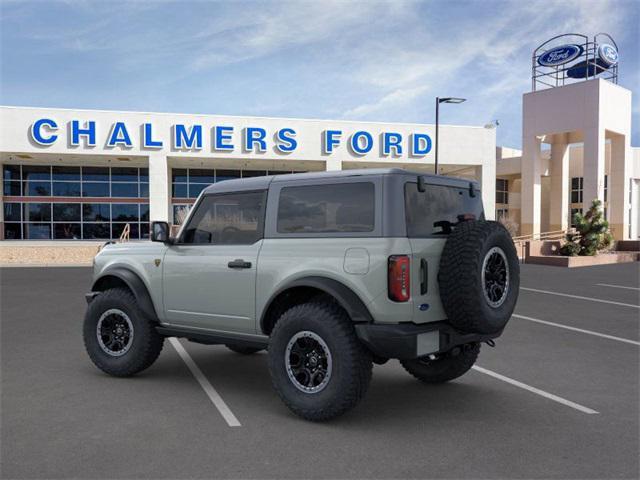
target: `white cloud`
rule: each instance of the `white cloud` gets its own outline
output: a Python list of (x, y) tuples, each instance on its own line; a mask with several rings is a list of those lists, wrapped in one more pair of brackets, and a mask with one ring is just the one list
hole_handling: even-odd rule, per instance
[(373, 103), (359, 105), (344, 112), (343, 117), (346, 118), (356, 118), (366, 116), (389, 107), (396, 108), (408, 104), (423, 94), (427, 89), (426, 85), (421, 87), (407, 88), (400, 88), (392, 92), (387, 94), (380, 99)]
[[(110, 84), (94, 82), (98, 89), (112, 90), (117, 77), (117, 102), (132, 98), (144, 107), (165, 109), (164, 100), (175, 109), (219, 109), (231, 113), (318, 117), (329, 116), (358, 120), (431, 121), (435, 95), (468, 96), (469, 100), (463, 107), (447, 109), (446, 120), (481, 124), (497, 117), (512, 120), (516, 139), (519, 131), (520, 95), (529, 89), (531, 52), (541, 42), (557, 34), (574, 31), (590, 35), (607, 30), (615, 37), (628, 34), (630, 11), (637, 10), (638, 1), (538, 0), (444, 2), (388, 1), (299, 1), (295, 2), (253, 1), (130, 2), (75, 0), (63, 2), (15, 2), (4, 0), (2, 10), (3, 42), (8, 38), (18, 46), (36, 46), (34, 55), (52, 55), (52, 69), (84, 67), (99, 79), (102, 73)], [(621, 78), (637, 80), (637, 73), (621, 69)], [(638, 54), (628, 48), (620, 58)], [(12, 70), (14, 64), (3, 62), (3, 70)], [(61, 89), (78, 79), (66, 78)], [(30, 59), (31, 51), (25, 51), (20, 58)], [(78, 92), (69, 92), (69, 98), (80, 98)], [(634, 96), (635, 113), (638, 108), (638, 96)], [(14, 38), (5, 34), (10, 25)]]
[[(372, 115), (387, 116), (401, 110), (411, 101), (423, 95), (450, 92), (452, 85), (464, 85), (477, 97), (491, 97), (493, 102), (502, 103), (501, 97), (512, 99), (514, 94), (519, 95), (528, 84), (531, 51), (541, 42), (557, 34), (576, 31), (591, 35), (603, 30), (617, 31), (625, 15), (614, 1), (601, 1), (567, 0), (560, 2), (513, 2), (490, 18), (475, 19), (470, 17), (450, 21), (450, 34), (433, 41), (428, 33), (413, 25), (415, 42), (407, 42), (405, 37), (386, 43), (383, 49), (379, 49), (354, 74), (358, 82), (379, 91), (375, 100), (348, 108), (344, 116), (351, 119), (362, 119)], [(433, 19), (421, 18), (429, 26), (433, 26)], [(388, 58), (381, 69), (382, 58)], [(491, 110), (497, 110), (494, 103)]]
[[(237, 63), (266, 56), (282, 50), (319, 43), (336, 43), (344, 35), (349, 35), (349, 31), (363, 25), (371, 26), (368, 22), (380, 12), (381, 2), (353, 2), (333, 0), (321, 2), (271, 3), (266, 11), (234, 11), (231, 18), (217, 19), (215, 24), (220, 20), (228, 27), (222, 32), (215, 25), (212, 32), (203, 31), (198, 34), (198, 38), (203, 42), (203, 48), (193, 56), (190, 64), (197, 70), (219, 67), (231, 63)], [(399, 1), (394, 4), (394, 9), (389, 12), (387, 20), (401, 14), (406, 10), (406, 2)], [(337, 52), (329, 50), (327, 55), (333, 55)], [(207, 52), (210, 48), (215, 48), (215, 53)]]

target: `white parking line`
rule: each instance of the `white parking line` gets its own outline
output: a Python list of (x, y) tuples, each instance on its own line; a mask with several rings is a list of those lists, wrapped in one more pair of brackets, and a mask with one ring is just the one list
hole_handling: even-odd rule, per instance
[(587, 414), (598, 414), (599, 412), (550, 393), (531, 386), (505, 376), (478, 366), (472, 366), (473, 369), (479, 372), (531, 392), (569, 407)]
[(517, 314), (512, 314), (513, 317), (529, 321), (547, 325), (592, 335), (608, 339), (640, 346), (640, 342), (632, 340), (600, 333), (589, 330), (582, 329), (565, 325), (543, 320), (521, 315)]
[(610, 304), (640, 309), (640, 305), (630, 304), (600, 299), (568, 294), (556, 292), (537, 289), (524, 287), (520, 287), (520, 290), (529, 291), (571, 298), (595, 302)]
[(176, 351), (185, 363), (193, 375), (224, 419), (230, 427), (239, 427), (241, 424), (218, 393), (205, 376), (184, 348), (177, 338), (172, 337), (168, 339)]
[(640, 291), (640, 288), (636, 287), (624, 286), (620, 285), (608, 284), (598, 283), (597, 286), (602, 286), (614, 288), (625, 289)]

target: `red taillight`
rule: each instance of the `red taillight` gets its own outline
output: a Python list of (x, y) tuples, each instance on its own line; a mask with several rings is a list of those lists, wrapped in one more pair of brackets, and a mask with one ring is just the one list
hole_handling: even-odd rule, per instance
[(398, 302), (405, 302), (409, 300), (410, 296), (410, 260), (408, 256), (404, 255), (395, 255), (389, 257), (388, 264), (388, 295), (391, 300)]

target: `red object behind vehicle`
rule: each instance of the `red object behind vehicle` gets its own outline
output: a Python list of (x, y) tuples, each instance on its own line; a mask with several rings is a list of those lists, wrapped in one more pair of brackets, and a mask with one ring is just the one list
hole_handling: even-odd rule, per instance
[(404, 255), (394, 255), (389, 257), (388, 262), (388, 293), (389, 299), (398, 302), (405, 302), (409, 300), (410, 296), (410, 260), (408, 256)]

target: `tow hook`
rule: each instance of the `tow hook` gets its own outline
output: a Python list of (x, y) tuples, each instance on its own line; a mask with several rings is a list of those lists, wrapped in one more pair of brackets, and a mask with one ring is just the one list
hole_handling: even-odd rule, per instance
[(483, 343), (486, 343), (489, 347), (494, 348), (496, 344), (495, 344), (494, 340), (490, 339), (488, 340), (487, 340)]

